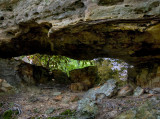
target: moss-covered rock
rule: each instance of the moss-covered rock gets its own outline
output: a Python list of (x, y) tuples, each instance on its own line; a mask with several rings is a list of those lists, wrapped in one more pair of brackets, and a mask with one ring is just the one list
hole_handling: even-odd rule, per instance
[(117, 117), (115, 118), (118, 119), (157, 119), (159, 115), (158, 113), (159, 111), (160, 105), (159, 101), (160, 103), (160, 101), (156, 100), (157, 101), (153, 103), (152, 101), (154, 100), (149, 100), (151, 101), (146, 102), (139, 107), (132, 109), (121, 114)]

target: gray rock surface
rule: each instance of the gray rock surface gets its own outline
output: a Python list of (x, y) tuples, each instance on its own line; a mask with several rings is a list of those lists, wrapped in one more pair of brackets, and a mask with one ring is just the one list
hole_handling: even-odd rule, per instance
[(118, 93), (118, 97), (123, 97), (128, 96), (133, 94), (133, 88), (131, 86), (127, 85), (123, 87), (122, 87)]
[(148, 100), (150, 101), (146, 102), (139, 107), (129, 110), (121, 114), (117, 117), (114, 119), (158, 119), (160, 115), (159, 113), (160, 109), (159, 111), (160, 107), (160, 100), (155, 99), (157, 100), (152, 101), (154, 100)]
[(14, 88), (8, 83), (6, 82), (8, 81), (4, 80), (0, 79), (0, 92), (8, 92)]
[(57, 96), (63, 94), (60, 92), (55, 92), (54, 91), (53, 96)]
[[(87, 91), (84, 96), (83, 98), (88, 98), (92, 100), (97, 100), (99, 98), (107, 97), (111, 97), (115, 94), (117, 90), (116, 87), (116, 81), (112, 79), (109, 80), (104, 84), (101, 86), (97, 88), (93, 88)], [(99, 95), (102, 94), (101, 96)]]
[(51, 81), (52, 77), (49, 73), (50, 72), (46, 69), (42, 67), (29, 64), (19, 60), (10, 59), (12, 60), (6, 59), (0, 59), (0, 79), (5, 79), (10, 85), (18, 87), (21, 86), (19, 87), (26, 85), (36, 85), (42, 83), (46, 83), (50, 81)]
[(20, 62), (19, 61), (15, 61), (11, 60), (0, 59), (0, 77), (1, 79), (5, 79), (7, 82), (13, 86), (15, 86), (20, 85), (21, 81), (22, 81), (19, 75), (18, 74), (18, 70), (17, 72), (18, 66), (19, 64), (20, 66)]
[(134, 94), (132, 95), (137, 96), (139, 96), (143, 94), (144, 93), (144, 89), (140, 87), (138, 87), (134, 90)]
[(94, 118), (97, 114), (98, 112), (98, 105), (97, 107), (96, 102), (88, 98), (84, 98), (78, 102), (77, 114), (78, 112), (77, 118), (84, 119)]
[(111, 79), (106, 82), (106, 83), (101, 86), (97, 88), (93, 88), (86, 92), (82, 99), (79, 101), (78, 102), (77, 113), (78, 111), (78, 117), (76, 118), (85, 119), (89, 119), (93, 118), (97, 115), (98, 111), (98, 108), (97, 101), (101, 101), (104, 97), (110, 97), (114, 95), (116, 90), (116, 81), (112, 79)]

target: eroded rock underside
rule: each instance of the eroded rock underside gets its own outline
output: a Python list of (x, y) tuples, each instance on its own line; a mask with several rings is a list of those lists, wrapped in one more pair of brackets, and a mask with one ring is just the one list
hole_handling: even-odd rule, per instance
[[(9, 58), (17, 56), (26, 55), (37, 53), (55, 55), (62, 55), (79, 60), (84, 59), (91, 59), (99, 57), (106, 57), (122, 59), (128, 63), (140, 68), (141, 72), (145, 67), (150, 73), (149, 69), (154, 69), (152, 65), (147, 65), (151, 63), (159, 65), (160, 55), (160, 0), (27, 0), (0, 0), (0, 58)], [(159, 83), (160, 78), (156, 79)], [(153, 80), (151, 78), (146, 80)]]

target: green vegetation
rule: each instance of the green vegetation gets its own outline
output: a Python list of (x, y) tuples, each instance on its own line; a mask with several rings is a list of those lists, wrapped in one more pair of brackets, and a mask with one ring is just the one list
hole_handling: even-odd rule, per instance
[(74, 115), (76, 111), (74, 109), (73, 111), (69, 109), (66, 110), (59, 115), (63, 115), (72, 116)]
[[(69, 76), (69, 71), (74, 70), (72, 69), (77, 69), (89, 66), (94, 65), (94, 61), (84, 60), (80, 61), (65, 57), (66, 56), (54, 56), (44, 55), (37, 54), (33, 55), (27, 56), (28, 60), (32, 62), (32, 64), (35, 64), (36, 65), (45, 67), (51, 71), (56, 70), (58, 69), (64, 71), (62, 72), (66, 72)], [(24, 55), (23, 57), (20, 58), (23, 59)]]
[[(127, 77), (126, 72), (128, 66), (129, 65), (124, 62), (120, 60), (114, 59), (102, 58), (91, 60), (76, 60), (63, 56), (53, 56), (45, 55), (36, 54), (28, 56), (27, 55), (28, 60), (33, 64), (38, 65), (36, 66), (41, 66), (45, 67), (51, 71), (51, 72), (54, 70), (60, 70), (68, 74), (69, 76), (69, 71), (76, 69), (85, 68), (83, 67), (92, 66), (96, 66), (98, 67), (98, 71), (99, 79), (96, 83), (97, 84), (102, 84), (107, 81), (105, 80), (112, 79), (116, 79), (121, 87), (123, 85), (127, 82), (124, 82), (124, 79), (125, 81)], [(20, 58), (23, 59), (23, 57)], [(114, 68), (117, 67), (119, 68)]]
[(17, 119), (16, 116), (16, 114), (17, 116), (19, 112), (17, 111), (8, 110), (6, 111), (2, 114), (2, 119)]
[(126, 71), (128, 66), (129, 65), (124, 62), (123, 61), (114, 59), (100, 58), (99, 60), (98, 58), (95, 64), (98, 68), (98, 73), (99, 79), (96, 84), (101, 84), (105, 83), (108, 79), (116, 79), (118, 83), (119, 86), (125, 85), (126, 84), (127, 74), (126, 75), (127, 71)]
[(12, 110), (6, 110), (8, 111), (4, 112), (3, 117), (4, 119), (8, 119), (12, 118), (13, 112)]

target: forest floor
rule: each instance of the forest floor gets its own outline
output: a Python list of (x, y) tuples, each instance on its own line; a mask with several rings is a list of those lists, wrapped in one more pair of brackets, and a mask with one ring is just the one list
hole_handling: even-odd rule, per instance
[[(0, 114), (1, 114), (5, 111), (11, 109), (18, 109), (19, 111), (18, 119), (33, 119), (33, 117), (40, 117), (46, 119), (49, 117), (57, 117), (67, 110), (76, 110), (76, 109), (78, 105), (78, 100), (80, 100), (85, 92), (73, 92), (67, 87), (69, 86), (60, 85), (56, 85), (51, 87), (50, 86), (46, 86), (36, 87), (29, 88), (14, 94), (10, 94), (0, 95)], [(150, 94), (145, 94), (145, 95), (138, 97), (132, 97), (132, 96), (121, 98), (109, 98), (111, 99), (106, 98), (98, 102), (99, 108), (99, 115), (96, 119), (103, 119), (104, 114), (106, 118), (106, 114), (108, 115), (108, 119), (113, 117), (112, 116), (118, 115), (121, 113), (134, 107), (136, 107), (144, 103), (148, 99), (153, 97), (154, 96)], [(160, 95), (153, 95), (155, 96), (160, 96)]]

